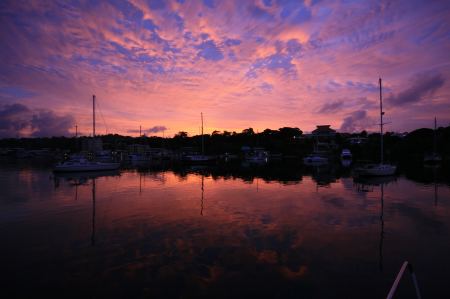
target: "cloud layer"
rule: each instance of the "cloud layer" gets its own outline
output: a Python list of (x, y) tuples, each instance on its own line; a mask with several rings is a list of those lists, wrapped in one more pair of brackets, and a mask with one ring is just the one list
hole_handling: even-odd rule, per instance
[[(27, 107), (37, 107), (53, 111), (54, 115), (72, 115), (82, 131), (90, 131), (91, 95), (96, 94), (110, 133), (126, 134), (139, 126), (149, 128), (156, 123), (165, 123), (169, 128), (166, 133), (173, 134), (182, 130), (197, 135), (200, 124), (200, 112), (204, 113), (206, 131), (220, 130), (237, 131), (250, 127), (260, 130), (288, 126), (299, 127), (306, 132), (314, 129), (315, 125), (328, 123), (337, 128), (350, 128), (348, 117), (356, 117), (355, 111), (366, 111), (368, 117), (373, 117), (378, 113), (374, 104), (378, 99), (378, 76), (383, 77), (386, 116), (393, 121), (390, 130), (408, 130), (425, 125), (436, 115), (442, 124), (450, 122), (449, 84), (450, 66), (448, 60), (450, 23), (448, 19), (450, 8), (448, 1), (362, 1), (309, 1), (285, 0), (263, 1), (259, 0), (233, 1), (168, 1), (116, 0), (93, 2), (53, 2), (31, 1), (23, 2), (10, 0), (0, 3), (0, 36), (1, 40), (0, 101), (6, 105), (21, 104)], [(62, 133), (48, 125), (43, 134)], [(43, 128), (41, 116), (38, 112), (35, 124)], [(366, 123), (368, 131), (377, 129)]]
[(75, 125), (75, 121), (73, 115), (56, 115), (53, 111), (44, 109), (31, 110), (28, 107), (21, 104), (16, 103), (14, 104), (8, 104), (0, 107), (0, 138), (21, 137), (25, 136), (40, 137), (62, 136), (66, 136), (70, 135), (70, 131)]
[(397, 95), (389, 98), (388, 99), (390, 103), (395, 105), (400, 106), (408, 104), (413, 104), (421, 101), (425, 101), (427, 96), (433, 96), (436, 91), (444, 85), (445, 81), (444, 77), (440, 74), (435, 74), (431, 75), (422, 75), (415, 79), (415, 81), (406, 90), (402, 91)]

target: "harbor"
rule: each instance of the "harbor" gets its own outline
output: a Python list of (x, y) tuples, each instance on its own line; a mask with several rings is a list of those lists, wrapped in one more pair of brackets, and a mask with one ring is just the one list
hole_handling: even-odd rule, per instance
[(1, 290), (4, 298), (210, 299), (267, 298), (274, 299), (371, 299), (450, 298), (450, 123), (450, 1), (260, 0), (173, 0), (31, 1), (1, 0), (0, 5), (0, 262), (2, 266)]

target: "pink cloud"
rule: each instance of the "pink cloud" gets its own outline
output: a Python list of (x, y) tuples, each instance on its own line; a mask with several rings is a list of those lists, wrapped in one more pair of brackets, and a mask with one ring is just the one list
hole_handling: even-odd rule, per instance
[[(389, 7), (374, 1), (343, 6), (336, 3), (325, 3), (285, 6), (279, 5), (265, 6), (261, 1), (222, 1), (212, 8), (206, 7), (199, 1), (181, 3), (169, 0), (164, 7), (156, 9), (139, 0), (133, 0), (120, 6), (106, 2), (75, 6), (36, 2), (25, 5), (12, 2), (6, 4), (1, 29), (3, 46), (0, 56), (5, 63), (0, 74), (0, 86), (18, 86), (33, 93), (34, 97), (13, 99), (0, 92), (0, 99), (10, 104), (14, 102), (51, 109), (61, 114), (72, 113), (81, 130), (89, 131), (91, 95), (96, 93), (110, 131), (124, 134), (140, 125), (148, 127), (161, 122), (169, 128), (167, 135), (184, 129), (195, 135), (198, 131), (198, 115), (202, 111), (208, 121), (210, 130), (241, 130), (249, 126), (261, 130), (291, 125), (310, 132), (318, 123), (327, 123), (338, 129), (354, 111), (364, 110), (370, 118), (379, 113), (372, 104), (379, 99), (376, 88), (378, 76), (382, 76), (386, 93), (399, 94), (411, 87), (410, 78), (416, 74), (432, 71), (440, 73), (444, 81), (427, 101), (429, 108), (396, 107), (386, 98), (386, 116), (393, 121), (390, 129), (402, 131), (414, 129), (424, 121), (405, 121), (401, 118), (425, 119), (437, 116), (444, 122), (449, 121), (448, 108), (450, 65), (447, 61), (450, 46), (444, 33), (449, 29), (444, 5), (427, 6), (405, 9), (405, 2), (394, 3)], [(329, 103), (340, 103), (332, 115), (318, 112)], [(359, 127), (371, 130), (377, 130), (368, 123)]]

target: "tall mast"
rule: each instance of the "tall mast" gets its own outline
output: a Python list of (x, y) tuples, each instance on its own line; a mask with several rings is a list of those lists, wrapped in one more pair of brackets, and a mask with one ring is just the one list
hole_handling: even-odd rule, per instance
[(204, 144), (203, 129), (203, 115), (201, 111), (201, 133), (202, 149), (202, 155), (204, 155)]
[(437, 121), (435, 116), (434, 132), (433, 141), (433, 153), (436, 153), (436, 133)]
[(95, 95), (93, 95), (93, 137), (95, 137)]
[(381, 143), (380, 141), (381, 147), (381, 154), (380, 163), (383, 164), (383, 113), (384, 115), (382, 104), (382, 80), (383, 79), (379, 78), (380, 97), (380, 137)]

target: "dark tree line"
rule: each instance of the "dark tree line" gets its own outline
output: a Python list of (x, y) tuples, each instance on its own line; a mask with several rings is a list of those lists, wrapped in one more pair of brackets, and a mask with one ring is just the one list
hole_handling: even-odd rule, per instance
[[(285, 156), (302, 157), (313, 150), (314, 138), (307, 138), (299, 128), (284, 127), (277, 130), (267, 129), (262, 132), (257, 133), (251, 128), (245, 129), (241, 132), (215, 131), (210, 134), (204, 134), (203, 139), (205, 150), (207, 154), (240, 153), (244, 147), (250, 148), (259, 147), (264, 148), (272, 153), (279, 153)], [(384, 135), (385, 158), (392, 161), (411, 160), (421, 160), (426, 153), (433, 151), (434, 133), (431, 129), (422, 128), (409, 133), (403, 136), (389, 132)], [(189, 136), (187, 132), (178, 132), (173, 138), (166, 138), (151, 136), (133, 137), (114, 134), (103, 135), (96, 137), (102, 139), (104, 149), (125, 150), (132, 144), (138, 144), (147, 145), (154, 148), (166, 148), (174, 151), (189, 147), (197, 150), (201, 149), (202, 135)], [(336, 155), (343, 148), (349, 148), (356, 159), (378, 160), (380, 148), (380, 137), (378, 133), (369, 134), (364, 132), (351, 134), (347, 133), (337, 133), (334, 140), (336, 147)], [(0, 139), (0, 148), (16, 148), (35, 149), (48, 148), (54, 150), (58, 150), (75, 152), (80, 150), (84, 140), (91, 137), (52, 137), (50, 138), (18, 138)], [(446, 159), (450, 159), (450, 127), (440, 128), (436, 132), (436, 150)], [(348, 142), (350, 137), (367, 137), (367, 142), (360, 145), (353, 145)]]

